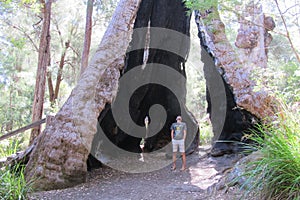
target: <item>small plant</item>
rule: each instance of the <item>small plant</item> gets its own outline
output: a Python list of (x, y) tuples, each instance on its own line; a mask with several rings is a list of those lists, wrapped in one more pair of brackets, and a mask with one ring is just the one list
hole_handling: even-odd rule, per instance
[(269, 200), (276, 199), (284, 199), (289, 200), (300, 199), (300, 114), (288, 110), (286, 106), (283, 106), (284, 108), (282, 112), (278, 116), (278, 120), (276, 123), (269, 126), (259, 126), (258, 128), (260, 135), (256, 134), (252, 139), (256, 142), (255, 148), (262, 153), (262, 158), (256, 161), (251, 162), (248, 167), (248, 171), (246, 174), (249, 178), (247, 182), (252, 184), (247, 184), (247, 194), (252, 193), (259, 195), (260, 199), (265, 199)]
[(9, 169), (8, 167), (4, 169), (0, 169), (0, 180), (1, 178), (0, 187), (0, 199), (11, 200), (19, 200), (26, 199), (26, 197), (27, 193), (31, 191), (31, 189), (30, 184), (27, 184), (24, 175), (24, 167), (22, 166), (16, 166), (12, 168), (14, 169)]
[[(26, 197), (27, 193), (31, 191), (31, 183), (26, 183), (26, 182), (24, 174), (24, 166), (20, 165), (13, 165), (15, 166), (10, 166), (2, 167), (0, 170), (0, 200), (17, 200), (26, 199)], [(1, 146), (0, 151), (0, 157), (6, 157), (16, 153), (19, 149), (20, 149), (18, 140), (14, 139), (15, 140), (10, 140), (8, 145), (6, 146)]]
[(8, 144), (0, 144), (0, 158), (6, 157), (11, 155), (14, 154), (20, 150), (20, 144), (18, 139), (13, 139), (8, 141)]
[(211, 125), (207, 122), (200, 122), (200, 145), (203, 145), (210, 144), (212, 141), (213, 134)]

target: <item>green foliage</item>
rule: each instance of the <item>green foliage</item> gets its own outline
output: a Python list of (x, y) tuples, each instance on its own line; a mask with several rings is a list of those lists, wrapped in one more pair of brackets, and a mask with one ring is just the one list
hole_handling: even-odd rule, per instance
[(26, 182), (24, 174), (24, 167), (20, 166), (16, 166), (12, 169), (7, 168), (3, 169), (0, 169), (0, 199), (3, 200), (21, 200), (26, 199), (26, 195), (31, 191), (30, 182), (28, 185)]
[(218, 0), (184, 0), (185, 6), (190, 9), (193, 10), (199, 10), (204, 11), (211, 8), (212, 7), (217, 7), (218, 3)]
[(19, 49), (20, 49), (24, 48), (25, 44), (26, 43), (25, 38), (15, 38), (11, 37), (10, 40), (11, 44), (15, 47)]
[[(27, 84), (22, 81), (18, 82), (23, 84), (16, 84), (12, 82), (6, 85), (4, 85), (2, 91), (0, 92), (1, 96), (0, 105), (0, 123), (1, 133), (7, 132), (20, 127), (29, 123), (31, 118), (31, 103), (33, 94), (32, 85)], [(6, 80), (10, 81), (9, 76)]]
[(200, 123), (200, 145), (211, 144), (213, 136), (212, 127), (212, 125), (207, 121), (209, 120), (201, 120)]
[(260, 160), (252, 162), (248, 173), (249, 177), (248, 181), (252, 183), (250, 188), (248, 188), (248, 192), (253, 192), (257, 195), (260, 195), (261, 199), (300, 199), (300, 118), (300, 114), (296, 111), (293, 112), (287, 109), (287, 106), (284, 106), (282, 111), (278, 116), (278, 121), (270, 126), (262, 126), (258, 127), (262, 135), (258, 136), (256, 133), (252, 139), (258, 143), (252, 147), (260, 151), (263, 157)]
[(200, 47), (199, 39), (197, 35), (198, 33), (195, 24), (191, 24), (191, 34), (190, 32), (191, 42), (190, 51), (186, 65), (186, 72), (187, 80), (186, 87), (187, 91), (186, 100), (186, 104), (188, 108), (193, 114), (199, 124), (200, 134), (200, 144), (202, 145), (206, 144), (210, 144), (212, 137), (212, 132), (211, 125), (207, 116), (206, 109), (207, 105), (206, 98), (206, 83), (203, 72), (203, 67), (201, 64), (201, 56), (199, 51)]
[(14, 138), (15, 139), (10, 139), (8, 140), (8, 144), (2, 143), (4, 142), (0, 143), (0, 158), (6, 157), (11, 155), (14, 154), (20, 150), (20, 144), (19, 140)]
[(25, 9), (29, 8), (32, 12), (37, 13), (40, 11), (40, 5), (39, 1), (33, 0), (0, 0), (0, 10), (4, 10), (6, 11), (13, 12), (14, 9)]
[[(38, 50), (42, 25), (41, 12), (41, 2), (34, 0), (0, 0), (0, 100), (0, 135), (4, 134), (21, 127), (27, 125), (31, 122), (31, 114), (35, 82), (35, 73), (37, 68)], [(54, 1), (52, 5), (51, 26), (51, 62), (48, 71), (51, 75), (54, 86), (56, 81), (61, 57), (65, 47), (65, 42), (70, 41), (70, 47), (66, 52), (62, 81), (60, 87), (60, 91), (55, 106), (51, 105), (49, 101), (49, 94), (46, 86), (46, 91), (44, 109), (44, 114), (54, 114), (58, 111), (69, 95), (76, 82), (79, 75), (82, 48), (84, 39), (85, 18), (86, 6), (83, 1), (79, 1), (71, 3), (66, 0)], [(95, 11), (93, 14), (93, 31), (91, 49), (91, 56), (100, 42), (106, 24), (116, 4), (117, 0), (103, 0), (101, 1), (95, 1)]]
[(287, 101), (292, 102), (300, 101), (300, 87), (299, 89), (300, 81), (300, 76), (299, 72), (300, 68), (298, 64), (297, 66), (297, 63), (292, 61), (290, 61), (285, 64), (281, 65), (283, 66), (282, 71), (284, 71), (284, 75), (281, 87), (282, 87), (282, 95)]
[[(31, 182), (27, 184), (24, 175), (24, 166), (18, 165), (17, 165), (13, 167), (8, 167), (8, 166), (0, 169), (0, 200), (17, 200), (26, 199), (26, 197), (27, 193), (31, 191)], [(19, 138), (15, 138), (13, 139), (9, 139), (7, 144), (0, 143), (0, 158), (6, 157), (11, 155), (14, 154), (20, 150), (20, 145)]]
[(236, 5), (240, 5), (243, 4), (243, 1), (237, 0), (184, 0), (182, 1), (186, 4), (184, 5), (191, 10), (198, 10), (202, 12), (208, 10), (212, 8), (221, 9), (223, 8), (228, 11), (232, 12), (236, 12), (237, 11), (233, 9)]
[(24, 4), (32, 4), (36, 2), (36, 0), (21, 0), (21, 3)]
[[(12, 1), (10, 2), (6, 1), (7, 7), (0, 16), (0, 27), (1, 31), (0, 36), (1, 37), (0, 44), (0, 97), (0, 134), (3, 134), (12, 130), (23, 126), (27, 124), (31, 121), (31, 109), (35, 80), (32, 67), (36, 68), (37, 53), (32, 50), (32, 43), (39, 40), (34, 38), (30, 33), (26, 35), (22, 33), (29, 32), (26, 29), (32, 28), (32, 25), (27, 23), (31, 18), (32, 13), (30, 8), (20, 7), (19, 5), (20, 1)], [(31, 36), (32, 42), (29, 42), (27, 36)], [(18, 29), (13, 28), (18, 26)], [(1, 3), (0, 7), (4, 5)]]
[(5, 4), (9, 4), (13, 1), (11, 0), (4, 0), (0, 1), (0, 2)]
[(260, 84), (264, 87), (270, 88), (275, 94), (288, 102), (295, 102), (300, 101), (300, 87), (299, 89), (300, 81), (300, 73), (299, 75), (300, 67), (300, 63), (296, 59), (288, 42), (286, 38), (280, 35), (276, 35), (272, 34), (274, 35), (273, 40), (269, 48), (269, 52), (268, 57), (269, 55), (268, 69), (265, 70), (264, 75), (266, 81), (267, 79), (267, 84)]

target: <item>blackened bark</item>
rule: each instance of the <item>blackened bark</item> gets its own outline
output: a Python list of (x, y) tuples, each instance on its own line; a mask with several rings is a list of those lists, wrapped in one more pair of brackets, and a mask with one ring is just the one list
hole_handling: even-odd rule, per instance
[[(144, 118), (149, 115), (149, 110), (152, 105), (159, 104), (163, 106), (167, 113), (167, 119), (162, 130), (154, 136), (147, 138), (145, 141), (144, 152), (150, 152), (160, 149), (166, 145), (171, 141), (170, 132), (170, 125), (174, 122), (177, 115), (189, 116), (183, 119), (187, 124), (188, 128), (188, 137), (196, 136), (189, 141), (194, 141), (187, 150), (188, 154), (192, 152), (197, 148), (199, 140), (199, 131), (195, 120), (191, 113), (184, 107), (186, 91), (184, 83), (180, 83), (176, 80), (172, 80), (176, 86), (181, 92), (181, 97), (177, 98), (169, 89), (163, 86), (155, 84), (149, 84), (141, 87), (135, 91), (130, 100), (129, 110), (133, 121), (140, 126), (144, 126)], [(186, 12), (187, 10), (181, 0), (165, 0), (161, 1), (151, 0), (142, 0), (135, 23), (134, 28), (145, 28), (143, 34), (133, 35), (134, 39), (129, 46), (141, 46), (145, 49), (133, 50), (129, 49), (125, 61), (125, 67), (122, 73), (123, 75), (132, 69), (143, 64), (145, 51), (147, 51), (147, 31), (150, 26), (150, 42), (149, 46), (151, 47), (155, 34), (151, 30), (152, 27), (164, 28), (174, 30), (189, 36), (189, 30), (190, 18)], [(110, 105), (107, 105), (105, 109), (100, 115), (98, 119), (103, 130), (109, 139), (118, 146), (128, 151), (135, 152), (140, 152), (143, 150), (140, 147), (141, 138), (131, 136), (125, 133), (117, 126), (112, 114)], [(180, 56), (170, 52), (158, 49), (149, 49), (148, 55), (147, 64), (156, 63), (165, 65), (174, 69), (185, 77), (185, 62), (190, 48), (186, 45), (180, 45), (185, 41), (173, 41), (180, 49)], [(154, 76), (158, 75), (153, 67), (150, 72)], [(163, 42), (170, 42), (167, 35)], [(180, 106), (184, 106), (183, 113), (180, 113)], [(147, 65), (144, 67), (152, 67)]]
[[(250, 134), (250, 129), (255, 129), (255, 125), (259, 123), (259, 119), (249, 112), (244, 109), (240, 108), (237, 104), (231, 86), (225, 81), (226, 77), (224, 77), (224, 70), (215, 64), (218, 58), (214, 56), (213, 49), (210, 48), (206, 39), (207, 37), (205, 31), (202, 30), (200, 23), (200, 14), (196, 11), (196, 21), (198, 28), (198, 36), (200, 40), (200, 44), (202, 48), (201, 58), (204, 63), (204, 74), (206, 78), (206, 85), (214, 85), (210, 83), (215, 80), (207, 78), (207, 77), (211, 76), (212, 69), (216, 70), (215, 74), (216, 73), (223, 82), (224, 88), (213, 88), (213, 91), (210, 91), (207, 86), (206, 93), (206, 98), (208, 105), (207, 112), (209, 113), (212, 123), (215, 140), (213, 146), (211, 153), (212, 156), (219, 156), (223, 155), (227, 153), (233, 153), (242, 150), (241, 146), (242, 142), (250, 142), (244, 134)], [(211, 97), (212, 95), (217, 96), (221, 96), (222, 90), (225, 90), (225, 100), (224, 105), (218, 105), (217, 112), (226, 106), (225, 115), (225, 119), (224, 123), (220, 123), (220, 119), (212, 119), (213, 112), (212, 111), (212, 106), (214, 106)], [(209, 63), (207, 57), (211, 57), (211, 61)]]

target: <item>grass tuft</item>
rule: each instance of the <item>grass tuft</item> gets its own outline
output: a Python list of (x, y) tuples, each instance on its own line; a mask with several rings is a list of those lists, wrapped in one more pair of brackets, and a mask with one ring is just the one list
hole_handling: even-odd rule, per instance
[(9, 167), (0, 170), (0, 180), (1, 178), (0, 187), (0, 199), (11, 200), (21, 200), (26, 199), (27, 194), (31, 191), (31, 189), (30, 184), (27, 184), (24, 175), (24, 167), (20, 166), (16, 166), (12, 169), (7, 168)]
[[(0, 200), (21, 200), (26, 199), (27, 194), (32, 191), (31, 190), (31, 184), (33, 183), (27, 183), (24, 174), (24, 168), (26, 168), (22, 165), (16, 165), (12, 166), (8, 166), (0, 168)], [(16, 153), (19, 149), (19, 145), (18, 140), (10, 140), (8, 145), (4, 146), (5, 145), (1, 146), (0, 151), (0, 156), (1, 158), (9, 156)]]
[(248, 193), (253, 193), (261, 199), (272, 200), (282, 199), (291, 200), (300, 200), (300, 116), (299, 112), (288, 110), (287, 106), (282, 106), (283, 108), (278, 116), (278, 120), (273, 124), (268, 126), (264, 125), (258, 127), (259, 134), (254, 133), (252, 140), (256, 142), (253, 147), (261, 152), (262, 156), (259, 160), (251, 162), (248, 168), (247, 176), (252, 184), (248, 185), (247, 189)]

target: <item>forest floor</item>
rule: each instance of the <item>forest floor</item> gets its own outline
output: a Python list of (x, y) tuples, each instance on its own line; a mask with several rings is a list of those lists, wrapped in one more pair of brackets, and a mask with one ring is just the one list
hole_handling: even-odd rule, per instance
[(62, 199), (67, 200), (94, 200), (98, 199), (105, 200), (142, 200), (158, 199), (165, 200), (169, 199), (176, 200), (189, 199), (194, 200), (229, 200), (240, 199), (241, 193), (237, 187), (224, 188), (221, 190), (214, 189), (216, 184), (221, 178), (227, 174), (234, 165), (241, 157), (240, 155), (226, 155), (219, 157), (213, 157), (209, 156), (210, 146), (199, 147), (197, 152), (187, 156), (187, 170), (183, 171), (179, 170), (181, 166), (181, 159), (177, 159), (177, 169), (174, 171), (171, 170), (171, 165), (155, 171), (146, 173), (128, 173), (112, 169), (108, 167), (103, 167), (89, 172), (88, 181), (85, 183), (72, 188), (42, 192), (30, 194), (29, 199), (60, 200)]

